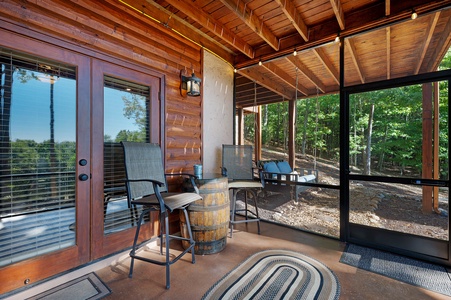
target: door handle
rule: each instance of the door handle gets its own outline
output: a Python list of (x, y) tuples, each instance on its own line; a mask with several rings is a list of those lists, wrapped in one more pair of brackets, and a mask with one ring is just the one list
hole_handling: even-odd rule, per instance
[(86, 181), (90, 178), (89, 177), (88, 175), (83, 173), (82, 175), (81, 173), (78, 177), (80, 181)]

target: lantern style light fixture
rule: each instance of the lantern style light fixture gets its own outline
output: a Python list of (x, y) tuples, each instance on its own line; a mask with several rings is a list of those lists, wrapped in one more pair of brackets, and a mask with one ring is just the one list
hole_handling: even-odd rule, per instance
[(194, 69), (193, 71), (191, 75), (192, 76), (185, 76), (186, 71), (185, 70), (181, 70), (181, 94), (183, 97), (190, 96), (200, 96), (200, 89), (201, 79), (195, 76)]

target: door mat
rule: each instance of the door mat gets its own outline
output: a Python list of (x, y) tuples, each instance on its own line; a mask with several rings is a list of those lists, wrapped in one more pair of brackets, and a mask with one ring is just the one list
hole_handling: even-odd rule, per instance
[(451, 296), (451, 279), (450, 274), (447, 269), (443, 266), (438, 265), (378, 250), (350, 244), (348, 244), (340, 259), (340, 262), (365, 270), (373, 272), (406, 283), (446, 295)]
[(58, 299), (73, 300), (93, 300), (100, 299), (110, 294), (111, 291), (102, 281), (95, 273), (90, 273), (85, 275), (60, 285), (49, 290), (41, 293), (27, 299), (32, 300), (54, 300)]

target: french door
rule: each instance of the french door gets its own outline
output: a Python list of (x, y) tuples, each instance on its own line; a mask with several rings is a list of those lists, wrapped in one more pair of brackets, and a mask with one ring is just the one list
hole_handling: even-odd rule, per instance
[(1, 77), (0, 178), (0, 283), (0, 294), (33, 284), (40, 280), (78, 266), (90, 260), (90, 172), (91, 168), (90, 149), (90, 58), (75, 53), (14, 35), (9, 32), (1, 32), (2, 38), (0, 52)]
[[(92, 208), (92, 258), (96, 259), (123, 249), (130, 246), (135, 229), (137, 213), (135, 207), (131, 207), (127, 202), (124, 179), (125, 171), (123, 160), (123, 152), (120, 142), (125, 141), (163, 143), (164, 135), (162, 131), (163, 105), (159, 95), (162, 94), (162, 78), (154, 74), (120, 66), (95, 59), (92, 64), (92, 75), (93, 79), (92, 92)], [(150, 221), (143, 229), (143, 238), (149, 238), (155, 234), (155, 226)], [(149, 218), (154, 221), (158, 218)]]
[[(0, 99), (0, 283), (0, 294), (31, 285), (44, 279), (129, 247), (133, 239), (136, 212), (127, 203), (123, 179), (125, 177), (120, 142), (129, 140), (164, 144), (163, 122), (164, 106), (160, 97), (163, 92), (164, 81), (162, 75), (143, 68), (119, 61), (115, 64), (2, 31), (0, 50)], [(155, 225), (149, 221), (144, 227), (143, 238), (148, 238), (155, 234)]]
[(450, 264), (449, 229), (449, 82), (449, 71), (423, 76), (418, 76), (396, 81), (392, 81), (392, 85), (372, 85), (346, 89), (345, 96), (347, 115), (347, 124), (345, 152), (348, 166), (344, 175), (344, 187), (348, 195), (346, 204), (347, 240), (404, 254), (439, 263)]

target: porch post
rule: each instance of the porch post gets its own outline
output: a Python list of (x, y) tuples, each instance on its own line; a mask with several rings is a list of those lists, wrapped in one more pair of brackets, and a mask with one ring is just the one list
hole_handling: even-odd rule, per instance
[[(432, 121), (432, 83), (426, 83), (422, 85), (423, 105), (423, 125), (422, 123), (423, 131), (422, 154), (422, 178), (432, 178)], [(422, 209), (423, 213), (432, 213), (432, 193), (433, 191), (431, 186), (423, 186)]]
[[(433, 119), (434, 133), (433, 143), (434, 141), (433, 152), (433, 179), (440, 180), (439, 155), (439, 94), (439, 83), (434, 81), (434, 91), (433, 95), (434, 99), (434, 117)], [(433, 208), (436, 213), (439, 213), (439, 187), (433, 187)]]
[[(237, 116), (238, 120), (237, 121), (238, 125), (237, 144), (240, 145), (244, 145), (244, 109), (241, 107), (237, 109)], [(235, 123), (235, 120), (234, 121)]]

